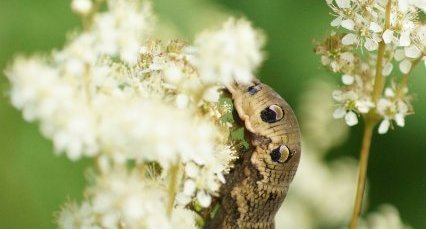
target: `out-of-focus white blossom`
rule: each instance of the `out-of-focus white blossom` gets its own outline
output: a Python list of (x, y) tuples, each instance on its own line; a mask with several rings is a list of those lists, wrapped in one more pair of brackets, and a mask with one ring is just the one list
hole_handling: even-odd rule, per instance
[(412, 228), (401, 221), (400, 215), (397, 209), (393, 206), (388, 204), (384, 204), (379, 207), (378, 210), (367, 215), (366, 220), (361, 222), (360, 226), (358, 227), (361, 229), (410, 229)]
[(79, 14), (86, 15), (90, 12), (91, 12), (93, 6), (93, 2), (90, 0), (74, 0), (71, 2), (71, 6), (72, 10)]
[(125, 228), (195, 228), (195, 219), (196, 215), (191, 211), (178, 207), (174, 209), (172, 213), (173, 217), (168, 219), (165, 206), (168, 200), (166, 187), (160, 182), (147, 181), (145, 177), (136, 171), (127, 173), (126, 168), (115, 168), (97, 176), (94, 184), (87, 189), (86, 194), (87, 201), (84, 202), (79, 206), (74, 203), (70, 203), (66, 204), (58, 217), (58, 223), (61, 228), (119, 228), (125, 225)]
[(207, 83), (219, 83), (226, 85), (235, 81), (244, 84), (249, 84), (254, 78), (253, 72), (260, 64), (263, 58), (261, 50), (263, 46), (263, 35), (257, 31), (253, 29), (249, 22), (242, 19), (238, 20), (234, 19), (229, 19), (220, 30), (214, 31), (206, 31), (200, 34), (196, 39), (194, 45), (190, 51), (193, 55), (190, 61), (197, 69), (202, 80)]
[[(304, 134), (304, 140), (310, 144), (312, 148), (323, 153), (327, 152), (328, 149), (341, 143), (345, 140), (348, 134), (348, 130), (343, 122), (337, 122), (330, 115), (335, 109), (331, 100), (325, 100), (323, 99), (331, 94), (334, 89), (334, 84), (324, 80), (316, 80), (308, 83), (308, 87), (304, 90), (308, 93), (303, 93), (299, 103), (300, 105), (298, 109), (300, 112), (301, 121), (303, 121), (303, 125), (301, 125), (302, 133), (310, 133), (308, 134)], [(311, 112), (314, 108), (315, 112)]]
[(84, 87), (83, 82), (72, 78), (67, 79), (65, 75), (60, 76), (61, 70), (57, 66), (46, 63), (45, 59), (38, 57), (28, 58), (19, 57), (6, 72), (7, 75), (12, 84), (10, 94), (13, 105), (23, 111), (24, 118), (28, 121), (40, 120), (41, 132), (47, 137), (52, 139), (56, 152), (66, 152), (69, 158), (73, 160), (80, 158), (82, 155), (93, 156), (99, 152), (99, 146), (97, 141), (96, 116), (90, 109), (87, 103), (87, 98), (83, 91), (74, 89)]

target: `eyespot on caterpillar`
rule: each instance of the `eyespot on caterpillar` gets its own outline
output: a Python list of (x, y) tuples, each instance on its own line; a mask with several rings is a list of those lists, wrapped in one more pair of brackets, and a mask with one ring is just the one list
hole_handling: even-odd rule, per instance
[(220, 210), (213, 218), (207, 221), (204, 228), (254, 228), (267, 229), (274, 228), (274, 218), (276, 213), (286, 197), (289, 186), (293, 179), (299, 163), (301, 153), (300, 138), (300, 131), (296, 117), (292, 109), (283, 98), (270, 87), (256, 80), (251, 85), (242, 85), (236, 83), (226, 86), (232, 97), (234, 107), (239, 118), (242, 122), (249, 138), (250, 148), (247, 152), (240, 152), (240, 158), (226, 177), (226, 183), (221, 187), (220, 196)]

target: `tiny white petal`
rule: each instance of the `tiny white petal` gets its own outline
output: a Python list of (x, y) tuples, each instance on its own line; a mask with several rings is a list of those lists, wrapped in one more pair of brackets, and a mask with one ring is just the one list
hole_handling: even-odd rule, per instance
[(401, 10), (403, 12), (407, 12), (407, 11), (409, 7), (410, 6), (409, 1), (403, 0), (399, 1), (398, 2), (398, 6), (399, 10)]
[(365, 101), (357, 101), (356, 104), (356, 106), (359, 112), (362, 113), (368, 113), (370, 109), (370, 107), (373, 107), (373, 104), (371, 102)]
[(387, 29), (383, 34), (383, 39), (386, 44), (390, 44), (388, 43), (392, 42), (393, 38), (393, 33), (395, 33), (391, 30)]
[(405, 122), (404, 115), (399, 113), (397, 114), (396, 114), (394, 119), (397, 125), (401, 127), (404, 127), (405, 126)]
[(341, 25), (342, 21), (342, 17), (338, 16), (340, 17), (335, 18), (330, 24), (331, 26), (336, 27)]
[(73, 0), (71, 3), (71, 7), (74, 12), (84, 15), (88, 14), (92, 9), (93, 5), (92, 1), (90, 0)]
[(364, 47), (369, 51), (373, 51), (377, 50), (378, 46), (378, 42), (372, 39), (368, 38), (366, 38), (366, 40), (364, 44)]
[(208, 194), (202, 191), (201, 191), (197, 193), (197, 199), (199, 203), (202, 207), (208, 207), (210, 205), (211, 201), (211, 196)]
[(187, 107), (189, 102), (189, 97), (187, 95), (183, 94), (180, 94), (176, 96), (176, 105), (179, 109), (183, 109)]
[(219, 101), (220, 96), (219, 87), (215, 86), (211, 87), (209, 87), (204, 93), (203, 95), (203, 99), (206, 101), (215, 103)]
[(378, 132), (379, 134), (383, 134), (387, 133), (390, 126), (390, 121), (388, 119), (384, 119), (380, 124), (378, 130)]
[(371, 22), (370, 25), (369, 29), (374, 32), (378, 33), (382, 31), (383, 30), (381, 26), (377, 23), (375, 22)]
[(385, 76), (389, 76), (391, 73), (393, 69), (393, 64), (391, 62), (387, 62), (384, 66), (382, 70), (382, 74)]
[(340, 59), (349, 63), (352, 63), (354, 61), (354, 57), (353, 53), (349, 52), (345, 52), (340, 55)]
[(321, 62), (323, 65), (327, 65), (331, 63), (329, 62), (331, 62), (329, 57), (325, 56), (321, 56)]
[(410, 60), (406, 59), (402, 61), (399, 65), (400, 71), (405, 74), (406, 74), (411, 70), (412, 64)]
[(339, 90), (334, 90), (332, 93), (333, 100), (334, 99), (337, 101), (342, 101), (344, 99), (343, 96), (343, 92)]
[(349, 85), (353, 84), (354, 80), (354, 77), (350, 75), (345, 74), (345, 75), (342, 76), (342, 81), (345, 85)]
[(183, 75), (183, 73), (181, 69), (174, 64), (170, 64), (166, 65), (163, 71), (164, 73), (165, 78), (168, 83), (176, 84), (182, 79)]
[(176, 196), (176, 202), (181, 205), (186, 205), (190, 203), (192, 199), (191, 197), (183, 193), (178, 193)]
[(341, 22), (341, 26), (346, 29), (351, 30), (353, 30), (355, 25), (354, 21), (350, 19), (345, 19), (347, 20), (344, 20)]
[(412, 45), (409, 46), (404, 48), (405, 54), (407, 57), (412, 58), (416, 58), (420, 57), (421, 53), (421, 51), (416, 47), (418, 46)]
[(342, 38), (342, 44), (345, 45), (350, 45), (354, 44), (358, 42), (357, 36), (354, 34), (350, 33), (346, 35)]
[(196, 188), (195, 182), (193, 180), (187, 179), (189, 180), (186, 180), (184, 184), (183, 193), (188, 196), (192, 196), (195, 192)]
[(394, 91), (390, 88), (386, 88), (385, 91), (385, 96), (388, 97), (394, 97), (395, 95)]
[(352, 126), (356, 125), (357, 123), (358, 125), (358, 119), (356, 113), (352, 112), (354, 111), (348, 111), (350, 112), (346, 113), (345, 118), (345, 122), (346, 120), (347, 125)]
[(338, 7), (342, 9), (349, 8), (350, 8), (351, 4), (350, 5), (351, 1), (352, 0), (335, 0)]
[(185, 168), (185, 172), (188, 177), (195, 178), (199, 175), (199, 167), (193, 163), (191, 162), (190, 162), (186, 164)]
[(346, 110), (342, 107), (337, 108), (333, 113), (333, 117), (336, 119), (339, 119), (344, 117), (346, 113)]
[(399, 49), (395, 51), (394, 56), (395, 60), (398, 61), (403, 61), (401, 60), (405, 59), (406, 55), (405, 57), (405, 51), (403, 49)]
[(404, 33), (401, 33), (399, 41), (399, 45), (402, 46), (409, 46), (411, 43), (410, 34), (406, 32), (402, 32)]

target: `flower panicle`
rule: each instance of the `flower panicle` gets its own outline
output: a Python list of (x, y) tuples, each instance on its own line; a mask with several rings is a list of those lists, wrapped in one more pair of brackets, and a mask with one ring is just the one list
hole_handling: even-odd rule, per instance
[(121, 228), (125, 225), (130, 228), (196, 228), (197, 212), (187, 207), (193, 203), (203, 208), (209, 207), (219, 190), (236, 157), (234, 143), (229, 136), (234, 124), (223, 117), (231, 115), (232, 110), (229, 102), (223, 102), (222, 92), (227, 84), (235, 81), (246, 84), (254, 80), (254, 72), (262, 61), (263, 35), (253, 28), (246, 19), (229, 19), (219, 29), (202, 32), (192, 44), (176, 39), (165, 42), (152, 39), (155, 22), (155, 17), (150, 3), (142, 0), (72, 0), (71, 9), (81, 17), (83, 30), (70, 37), (63, 48), (45, 56), (19, 57), (6, 70), (7, 77), (11, 83), (10, 95), (13, 106), (22, 111), (25, 121), (38, 121), (42, 133), (52, 141), (56, 152), (65, 155), (72, 160), (88, 157), (97, 160), (96, 169), (92, 176), (93, 183), (86, 188), (86, 197), (81, 204), (71, 203), (66, 205), (58, 217), (60, 228)]
[[(336, 118), (344, 118), (347, 125), (352, 126), (357, 125), (359, 116), (368, 116), (381, 121), (378, 130), (379, 134), (385, 134), (394, 123), (400, 127), (404, 126), (406, 116), (413, 113), (407, 82), (411, 71), (418, 62), (426, 59), (426, 25), (419, 20), (419, 15), (425, 11), (426, 7), (417, 1), (401, 0), (331, 0), (327, 1), (334, 17), (330, 24), (334, 31), (322, 42), (316, 45), (315, 51), (321, 58), (321, 63), (329, 70), (341, 76), (342, 87), (333, 93), (333, 98), (337, 103), (337, 107), (333, 115)], [(391, 90), (395, 96), (389, 96)], [(394, 70), (398, 68), (399, 72)]]

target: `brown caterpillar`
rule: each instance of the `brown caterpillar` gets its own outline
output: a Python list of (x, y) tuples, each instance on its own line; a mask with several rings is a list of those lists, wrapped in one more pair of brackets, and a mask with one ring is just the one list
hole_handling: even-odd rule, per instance
[(244, 123), (250, 142), (250, 150), (242, 154), (231, 172), (226, 178), (226, 183), (220, 190), (220, 209), (213, 219), (209, 220), (204, 227), (209, 229), (218, 228), (226, 229), (241, 228), (252, 228), (263, 229), (275, 227), (274, 219), (275, 215), (285, 198), (290, 184), (293, 179), (299, 163), (301, 151), (300, 140), (300, 131), (296, 117), (291, 108), (275, 91), (268, 86), (259, 82), (254, 82), (251, 86), (245, 86), (236, 84), (228, 87), (233, 99), (234, 105), (239, 117)]

